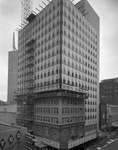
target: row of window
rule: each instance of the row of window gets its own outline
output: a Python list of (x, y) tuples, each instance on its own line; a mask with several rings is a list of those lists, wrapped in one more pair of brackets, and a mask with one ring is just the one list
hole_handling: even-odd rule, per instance
[[(36, 100), (35, 103), (37, 105), (58, 105), (59, 101), (59, 100), (55, 98), (56, 99), (50, 99)], [(63, 99), (62, 101), (62, 105), (72, 105), (70, 106), (75, 105), (84, 105), (84, 102), (81, 100), (77, 101), (79, 100), (74, 100), (70, 98), (68, 99)]]
[(97, 108), (85, 108), (85, 112), (97, 112)]
[[(78, 38), (85, 42), (88, 46), (90, 46), (90, 42), (93, 43), (94, 47), (93, 46), (93, 50), (97, 50), (95, 48), (97, 45), (97, 39), (96, 39), (89, 35), (91, 34), (87, 33), (87, 31), (83, 29), (83, 31), (81, 26), (78, 27), (80, 28), (77, 28), (71, 27), (70, 23), (66, 24), (68, 23), (65, 21), (64, 22), (65, 29), (64, 27), (65, 31), (64, 29), (64, 35), (70, 39), (70, 34), (72, 34), (73, 38), (72, 36), (72, 41), (76, 43), (77, 45), (78, 43), (78, 42), (76, 38)], [(76, 35), (76, 37), (74, 40), (74, 35)], [(77, 31), (82, 32), (80, 33), (77, 33), (79, 32)], [(82, 35), (81, 33), (82, 33), (84, 34)], [(67, 29), (67, 33), (66, 31)]]
[[(51, 41), (51, 37), (55, 38), (54, 37), (59, 35), (60, 33), (59, 32), (59, 28), (58, 27), (60, 24), (59, 20), (56, 20), (53, 24), (52, 26), (47, 25), (49, 26), (45, 25), (48, 26), (44, 28), (48, 28), (44, 30), (46, 31), (43, 31), (43, 27), (41, 30), (39, 26), (38, 31), (36, 28), (34, 32), (31, 32), (31, 31), (27, 34), (25, 36), (25, 32), (24, 34), (24, 38), (23, 36), (20, 40), (19, 38), (19, 46), (24, 44), (24, 42), (28, 40), (30, 38), (35, 35), (37, 35), (35, 39), (36, 40), (38, 41), (39, 38), (39, 40), (44, 38), (44, 35), (46, 37), (45, 42), (45, 43), (49, 41), (50, 39)], [(56, 31), (55, 32), (55, 35), (54, 32), (53, 33), (52, 35), (52, 31)], [(44, 44), (43, 42), (42, 45)], [(39, 46), (41, 45), (36, 45)]]
[[(66, 70), (64, 66), (63, 73), (66, 74), (67, 74), (71, 76), (72, 73), (72, 77), (76, 76), (74, 77), (78, 76), (76, 72), (76, 75), (74, 72), (70, 71), (69, 67), (75, 69), (77, 71), (84, 72), (84, 73), (92, 76), (96, 78), (98, 78), (96, 77), (98, 76), (93, 73), (92, 75), (92, 71), (96, 71), (97, 73), (97, 67), (95, 67), (89, 64), (85, 63), (85, 66), (88, 67), (88, 68), (83, 68), (85, 67), (80, 64), (79, 65), (76, 63), (73, 62), (75, 61), (70, 62), (70, 60), (66, 61), (65, 57), (62, 61), (62, 62), (66, 67), (66, 69), (68, 65), (68, 72), (67, 69)], [(45, 70), (44, 76), (44, 77), (52, 75), (60, 73), (59, 72), (59, 70), (57, 69), (56, 68), (55, 72), (53, 68), (52, 73), (51, 72), (51, 70), (46, 73), (46, 72), (45, 68), (46, 69), (50, 70), (48, 69), (53, 66), (58, 65), (60, 64), (60, 60), (58, 58), (54, 60), (53, 58), (52, 61), (48, 61), (46, 64), (46, 62), (41, 64), (40, 66), (35, 66), (35, 72)], [(18, 72), (21, 72), (22, 70), (22, 76), (23, 78), (23, 70), (25, 70), (24, 72), (28, 71), (27, 70), (31, 69), (31, 66), (34, 70), (34, 66), (33, 62), (30, 61), (29, 63), (27, 60), (27, 64), (24, 66), (22, 66), (18, 68)], [(89, 71), (86, 70), (89, 68), (89, 70)], [(20, 78), (21, 76), (21, 75), (19, 76)], [(25, 72), (24, 74), (25, 77)], [(51, 75), (47, 75), (49, 74), (50, 74)], [(91, 68), (91, 72), (90, 70)], [(46, 74), (47, 74), (46, 76), (45, 75)]]
[[(34, 105), (38, 106), (38, 105), (42, 106), (40, 105), (48, 105), (46, 106), (50, 105), (53, 106), (54, 105), (58, 105), (59, 103), (59, 102), (58, 98), (53, 98), (55, 99), (51, 98), (46, 99), (42, 98), (44, 99), (37, 99), (34, 101)], [(72, 98), (74, 99), (71, 98), (67, 98), (69, 99), (62, 99), (62, 106), (66, 106), (64, 105), (69, 106), (69, 105), (73, 106), (77, 106), (77, 104), (79, 108), (80, 107), (84, 106), (84, 101), (80, 99), (81, 100), (76, 99)], [(93, 101), (87, 100), (85, 101), (85, 105), (97, 105), (97, 102), (95, 101), (91, 102)], [(23, 108), (22, 106), (22, 108), (18, 107), (18, 109), (24, 109), (25, 108), (27, 110), (25, 111), (30, 111), (29, 108), (25, 107)], [(22, 105), (22, 102), (20, 101), (18, 101), (18, 105)], [(118, 109), (116, 109), (111, 111), (116, 112), (118, 111)]]
[[(50, 79), (47, 81), (42, 81), (35, 83), (34, 82), (32, 78), (28, 78), (26, 81), (25, 79), (23, 83), (23, 81), (18, 82), (18, 86), (21, 87), (25, 87), (29, 85), (33, 85), (31, 86), (34, 87), (49, 86), (55, 84), (60, 83), (60, 79), (56, 79), (52, 78), (52, 80)], [(67, 85), (77, 87), (79, 87), (81, 90), (81, 88), (86, 90), (97, 91), (96, 87), (92, 87), (91, 85), (91, 87), (80, 83), (78, 80), (78, 82), (76, 81), (71, 80), (73, 81), (71, 81), (67, 79), (68, 80), (63, 79), (62, 82), (63, 86), (64, 84)], [(97, 85), (96, 83), (95, 85)]]
[(62, 124), (71, 123), (73, 123), (76, 122), (74, 123), (79, 122), (83, 122), (84, 121), (84, 117), (82, 116), (74, 116), (72, 117), (63, 117), (62, 120)]
[(38, 107), (34, 109), (34, 112), (37, 113), (52, 114), (58, 114), (59, 113), (59, 109), (57, 108), (44, 108)]
[(91, 105), (97, 105), (97, 103), (98, 102), (94, 101), (93, 102), (88, 100), (84, 102), (86, 103), (84, 104)]
[(62, 108), (62, 114), (84, 114), (84, 108)]
[(46, 99), (40, 100), (41, 99), (37, 100), (39, 99), (35, 100), (35, 105), (58, 105), (59, 102), (58, 99), (54, 98), (56, 99)]
[[(29, 85), (30, 84), (25, 85), (21, 85), (18, 87), (18, 91), (22, 91), (21, 92), (28, 89), (29, 88), (33, 89), (33, 91), (38, 92), (38, 91), (47, 90), (55, 89), (59, 89), (59, 82), (54, 82), (54, 79), (53, 82), (48, 85), (46, 83), (44, 86), (44, 83), (33, 84)], [(97, 92), (97, 88), (92, 87), (88, 86), (84, 86), (87, 88), (82, 88), (82, 85), (80, 84), (81, 87), (79, 87), (80, 90), (85, 89), (83, 90), (88, 90), (89, 92), (92, 91)], [(64, 88), (63, 89), (74, 90), (75, 92), (75, 86), (74, 89), (73, 88), (73, 86), (69, 84), (70, 85), (66, 84), (61, 84), (67, 86)], [(94, 94), (89, 94), (89, 97), (92, 98), (97, 98), (97, 94), (96, 93)], [(77, 85), (76, 87), (78, 87)]]
[[(35, 107), (37, 108), (34, 108), (34, 112), (36, 113), (51, 114), (58, 114), (59, 113), (59, 109), (57, 108), (50, 108), (46, 107), (48, 108), (44, 107), (46, 108), (39, 107)], [(83, 115), (84, 111), (84, 108), (62, 108), (62, 114), (81, 114), (82, 113)], [(27, 112), (25, 113), (32, 111), (28, 108), (24, 108), (20, 107), (18, 108), (18, 112)], [(87, 108), (89, 109), (85, 108), (85, 112), (97, 112), (97, 109), (95, 108)]]
[(91, 32), (92, 35), (97, 38), (97, 34), (93, 31), (86, 19), (85, 20), (84, 16), (81, 15), (80, 11), (78, 11), (78, 7), (77, 9), (75, 5), (74, 7), (74, 4), (72, 9), (71, 5), (67, 5), (66, 1), (65, 0), (64, 6), (66, 11), (64, 11), (64, 16), (67, 17), (67, 11), (69, 15), (68, 18), (71, 18), (68, 20), (72, 20), (70, 21), (74, 23), (74, 19), (79, 21), (83, 27), (84, 26), (89, 32)]
[[(29, 82), (29, 81), (26, 83), (19, 83), (18, 81), (18, 84), (19, 88), (24, 89), (25, 87), (29, 87), (31, 84), (31, 87), (35, 87), (33, 88), (38, 87), (49, 86), (58, 84), (59, 82), (60, 84), (60, 80), (58, 79), (53, 79), (50, 81), (43, 81), (45, 82), (40, 81), (39, 83), (35, 83), (35, 85), (33, 82)], [(68, 86), (80, 87), (78, 88), (82, 89), (80, 88), (87, 90), (89, 90), (97, 92), (97, 88), (92, 87), (85, 85), (85, 86), (80, 83), (74, 82), (70, 82), (69, 80), (65, 80), (68, 82), (66, 83), (63, 79), (62, 83), (64, 86), (64, 84)], [(95, 97), (97, 96), (92, 96)]]
[[(83, 122), (84, 121), (84, 117), (82, 116), (76, 117), (78, 116), (73, 116), (75, 117), (63, 117), (62, 120), (62, 124), (70, 123), (79, 122)], [(35, 116), (35, 118), (34, 119), (38, 121), (44, 122), (48, 122), (58, 124), (59, 122), (58, 117), (51, 117), (39, 116)]]
[[(58, 49), (56, 53), (54, 51), (56, 50), (53, 50), (52, 54), (51, 52), (52, 51), (48, 52), (48, 56), (46, 51), (51, 49), (59, 44), (59, 41), (55, 42), (53, 40), (52, 47), (49, 43), (49, 45), (44, 47), (43, 49), (41, 48), (42, 49), (38, 51), (37, 54), (35, 52), (35, 56), (38, 54), (39, 55), (44, 52), (46, 52), (44, 57), (43, 55), (41, 56), (43, 56), (41, 61), (43, 61), (43, 58), (45, 60), (49, 58), (53, 57), (57, 54), (59, 54), (59, 53)], [(73, 53), (74, 51), (80, 55), (81, 55), (81, 51), (77, 48), (78, 47), (74, 48), (74, 45), (70, 45), (70, 41), (67, 45), (66, 41), (63, 42), (66, 47), (68, 46), (69, 49), (73, 50)], [(81, 47), (87, 51), (87, 47), (83, 45), (80, 41), (80, 43), (76, 44), (76, 47), (78, 45), (81, 49)], [(68, 53), (64, 50), (64, 54), (68, 56), (69, 57), (73, 57), (72, 56), (74, 57), (74, 52), (73, 55), (71, 56), (69, 50)], [(22, 52), (22, 55), (19, 53), (20, 54), (19, 57), (19, 58), (23, 58), (21, 57), (25, 56), (24, 52), (20, 51)], [(93, 54), (91, 50), (91, 55), (96, 58), (97, 58), (97, 54), (94, 54), (94, 51)], [(84, 56), (82, 57), (85, 57), (87, 60), (87, 54)], [(93, 59), (88, 57), (88, 60), (91, 60), (92, 63), (92, 60), (90, 59)], [(88, 49), (89, 54), (90, 52), (90, 50)], [(40, 46), (40, 43), (37, 44)], [(91, 47), (92, 49), (92, 45), (91, 43)], [(36, 46), (37, 48), (37, 45)], [(76, 58), (75, 59), (76, 61)]]
[[(85, 61), (86, 60), (91, 61), (89, 62), (93, 62), (92, 63), (97, 65), (97, 63), (96, 59), (94, 59), (91, 57), (86, 55), (88, 54), (81, 53), (81, 51), (76, 48), (75, 54), (74, 51), (74, 46), (72, 46), (72, 51), (73, 49), (72, 55), (68, 49), (68, 53), (66, 50), (63, 50), (62, 53), (66, 56), (67, 56), (69, 62), (69, 58), (73, 58), (71, 59), (74, 60), (77, 62), (82, 63), (82, 60), (81, 61), (81, 58), (78, 58), (82, 55), (84, 56), (82, 57), (86, 59), (84, 61), (86, 62), (83, 62), (83, 64), (85, 64), (87, 66), (86, 64), (88, 63)], [(55, 56), (56, 56), (60, 53), (58, 49), (56, 50), (51, 51), (47, 53), (46, 51), (44, 56), (44, 54), (42, 55), (40, 54), (44, 51), (43, 50), (42, 48), (41, 50), (37, 52), (37, 53), (40, 57), (36, 60), (35, 59), (35, 64), (40, 63), (40, 62), (48, 60), (49, 63), (49, 60), (47, 59), (53, 58), (54, 60)], [(26, 58), (26, 56), (24, 55), (23, 54), (22, 57), (20, 55), (19, 58), (21, 57), (22, 59), (20, 60), (19, 61), (18, 65), (23, 64), (25, 62)], [(91, 52), (91, 55), (95, 56), (95, 58), (97, 58), (97, 54), (95, 55), (95, 54)], [(33, 59), (35, 57), (31, 54), (30, 58), (32, 56)], [(70, 43), (68, 43), (68, 48), (70, 47)], [(56, 45), (57, 46), (59, 43), (56, 44)], [(79, 54), (77, 57), (77, 53)], [(50, 48), (49, 46), (49, 48), (48, 51)], [(23, 57), (23, 56), (24, 56), (24, 60)], [(28, 58), (29, 60), (29, 55)], [(36, 56), (36, 52), (35, 55)]]
[(96, 119), (97, 119), (97, 116), (95, 115), (89, 115), (91, 116), (87, 115), (89, 116), (85, 116), (85, 120)]

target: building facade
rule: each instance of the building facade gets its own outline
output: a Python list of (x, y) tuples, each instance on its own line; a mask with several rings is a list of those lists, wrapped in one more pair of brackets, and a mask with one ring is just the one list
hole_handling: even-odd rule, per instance
[(99, 113), (100, 115), (99, 114), (99, 119), (100, 129), (103, 131), (107, 130), (105, 129), (110, 129), (112, 127), (118, 127), (118, 105), (112, 105), (104, 103), (100, 103)]
[(18, 77), (18, 51), (17, 50), (13, 51), (15, 50), (11, 51), (9, 51), (8, 58), (9, 58), (8, 61), (8, 83), (7, 98), (7, 102), (9, 102), (9, 103), (14, 101), (14, 94), (17, 90), (17, 85), (18, 81), (17, 83)]
[(98, 111), (99, 103), (99, 18), (98, 16), (90, 5), (86, 0), (81, 1), (75, 5), (69, 0), (53, 0), (37, 15), (31, 14), (26, 20), (30, 22), (19, 32), (18, 49), (18, 87), (17, 102), (18, 106), (17, 111), (17, 123), (26, 126), (34, 131), (35, 135), (41, 137), (44, 143), (53, 147), (60, 149), (69, 149), (88, 141), (97, 137), (97, 132), (99, 125), (98, 117), (99, 109)]
[(118, 105), (118, 78), (111, 78), (113, 79), (108, 79), (101, 81), (100, 86), (100, 100), (101, 102), (105, 102), (106, 104), (113, 105)]
[(107, 125), (110, 126), (114, 126), (118, 127), (118, 105), (108, 105), (107, 103)]

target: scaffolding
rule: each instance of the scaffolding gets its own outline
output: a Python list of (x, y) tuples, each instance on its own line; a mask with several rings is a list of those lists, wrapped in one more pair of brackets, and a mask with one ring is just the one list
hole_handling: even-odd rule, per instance
[(19, 117), (16, 119), (20, 121), (20, 125), (25, 126), (26, 126), (30, 129), (32, 123), (34, 118), (34, 91), (33, 93), (34, 87), (34, 55), (35, 45), (35, 41), (36, 40), (32, 39), (30, 41), (25, 44), (24, 55), (25, 53), (24, 63), (25, 61), (24, 65), (25, 69), (24, 76), (24, 91), (19, 93), (17, 93), (17, 98), (21, 111), (20, 113), (21, 117), (20, 115), (20, 120), (18, 119)]

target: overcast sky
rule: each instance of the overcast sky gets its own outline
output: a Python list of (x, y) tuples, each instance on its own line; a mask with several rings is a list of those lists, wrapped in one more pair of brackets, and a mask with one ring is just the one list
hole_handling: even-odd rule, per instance
[[(88, 1), (92, 6), (99, 16), (100, 18), (100, 80), (111, 78), (118, 77), (118, 26), (118, 0), (88, 0)], [(7, 86), (8, 66), (8, 51), (12, 51), (12, 45), (13, 33), (17, 27), (19, 27), (21, 20), (21, 7), (20, 0), (0, 0), (0, 99), (6, 101), (7, 99)], [(41, 0), (34, 0), (34, 10), (36, 10), (35, 7), (40, 8), (37, 4), (41, 4)], [(76, 3), (80, 0), (75, 0), (74, 3)], [(42, 0), (45, 1), (47, 4), (46, 0)]]

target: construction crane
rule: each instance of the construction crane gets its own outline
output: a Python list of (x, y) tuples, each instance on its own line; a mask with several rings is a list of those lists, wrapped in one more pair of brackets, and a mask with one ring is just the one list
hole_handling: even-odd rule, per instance
[(26, 19), (32, 12), (33, 10), (33, 0), (19, 0), (21, 4), (21, 23), (26, 22), (27, 22)]

